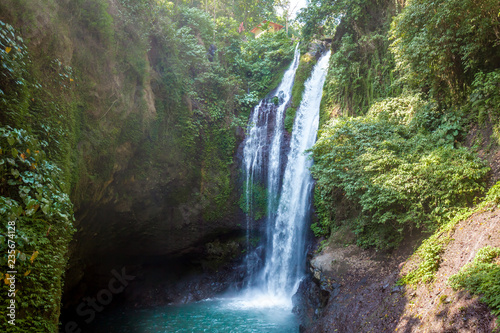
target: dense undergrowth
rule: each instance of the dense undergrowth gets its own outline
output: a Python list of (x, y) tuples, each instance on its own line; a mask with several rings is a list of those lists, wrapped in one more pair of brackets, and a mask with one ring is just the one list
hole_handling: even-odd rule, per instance
[[(334, 40), (332, 57), (322, 105), (322, 126), (319, 140), (312, 150), (315, 162), (311, 172), (317, 181), (315, 201), (319, 222), (312, 226), (317, 235), (328, 234), (338, 226), (347, 225), (355, 232), (359, 246), (396, 247), (407, 232), (415, 228), (432, 233), (458, 212), (472, 205), (485, 191), (489, 168), (474, 151), (463, 145), (470, 124), (492, 124), (497, 129), (498, 99), (500, 95), (498, 89), (499, 37), (498, 2), (485, 0), (479, 4), (468, 0), (452, 0), (432, 3), (424, 1), (411, 1), (403, 9), (388, 1), (317, 1), (316, 8), (310, 8), (302, 14), (311, 35), (321, 32), (312, 28), (318, 21), (318, 13), (322, 13), (333, 22)], [(373, 13), (378, 13), (377, 19), (372, 18)], [(336, 116), (333, 120), (327, 121), (329, 116)]]
[[(415, 252), (418, 266), (401, 279), (400, 283), (416, 284), (432, 282), (441, 262), (441, 256), (457, 223), (482, 210), (498, 206), (498, 184), (488, 190), (487, 185), (491, 175), (487, 161), (479, 158), (476, 142), (485, 146), (488, 154), (499, 145), (500, 76), (500, 3), (492, 0), (443, 0), (435, 2), (420, 0), (401, 2), (360, 0), (356, 1), (316, 1), (301, 14), (307, 36), (333, 35), (333, 53), (324, 92), (321, 114), (321, 128), (318, 141), (312, 150), (315, 162), (311, 172), (316, 180), (315, 205), (319, 221), (311, 226), (316, 236), (327, 236), (335, 230), (348, 228), (355, 233), (358, 246), (394, 249), (410, 231), (417, 229), (430, 235)], [(482, 294), (484, 302), (498, 315), (498, 249), (487, 248), (480, 251), (475, 261), (450, 280), (454, 288), (465, 288), (476, 294)], [(490, 137), (478, 137), (471, 143), (470, 129), (492, 133)]]
[[(449, 129), (450, 123), (441, 124), (433, 132), (421, 128), (417, 121), (397, 121), (409, 117), (405, 112), (411, 112), (420, 101), (413, 96), (406, 99), (387, 100), (373, 105), (368, 116), (334, 120), (323, 128), (320, 138), (312, 150), (315, 158), (312, 174), (317, 179), (316, 197), (321, 224), (328, 230), (339, 218), (337, 204), (344, 197), (352, 205), (344, 204), (342, 223), (348, 223), (358, 236), (358, 244), (362, 246), (393, 247), (397, 246), (405, 233), (416, 227), (433, 232), (449, 213), (472, 204), (474, 198), (482, 193), (485, 187), (485, 177), (489, 169), (476, 155), (465, 148), (454, 146), (455, 137), (459, 134), (458, 130)], [(374, 112), (377, 108), (383, 112)]]
[(472, 263), (464, 267), (456, 274), (450, 278), (451, 286), (457, 289), (462, 288), (470, 290), (473, 294), (482, 295), (481, 301), (487, 304), (491, 309), (493, 314), (498, 317), (500, 316), (500, 248), (496, 248), (488, 246), (479, 250)]
[[(69, 198), (69, 190), (74, 179), (69, 171), (71, 158), (70, 150), (74, 142), (72, 108), (70, 100), (73, 80), (71, 68), (63, 66), (57, 59), (51, 62), (51, 66), (44, 71), (44, 80), (38, 80), (40, 70), (34, 65), (24, 41), (11, 25), (0, 21), (0, 43), (2, 68), (0, 72), (0, 106), (1, 112), (0, 143), (0, 216), (2, 223), (0, 227), (0, 253), (2, 305), (0, 311), (3, 318), (2, 326), (10, 332), (24, 332), (29, 327), (38, 332), (53, 332), (57, 330), (64, 271), (67, 259), (67, 247), (73, 233), (73, 205)], [(15, 304), (15, 317), (7, 317), (13, 312), (7, 306)], [(9, 324), (7, 319), (12, 320), (15, 325)]]

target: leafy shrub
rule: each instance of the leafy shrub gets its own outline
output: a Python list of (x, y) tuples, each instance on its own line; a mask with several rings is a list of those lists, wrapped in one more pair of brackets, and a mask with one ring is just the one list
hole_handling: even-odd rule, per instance
[(469, 115), (470, 120), (477, 123), (482, 126), (489, 124), (493, 125), (494, 133), (497, 141), (500, 145), (500, 129), (498, 124), (500, 119), (500, 68), (491, 72), (485, 73), (481, 71), (476, 73), (467, 102), (463, 108), (465, 113)]
[(283, 29), (275, 33), (269, 33), (263, 34), (259, 39), (251, 39), (242, 45), (241, 52), (236, 58), (236, 62), (233, 70), (248, 80), (249, 89), (259, 92), (261, 98), (277, 85), (281, 79), (281, 76), (275, 74), (284, 72), (288, 63), (292, 60), (294, 45)]
[(403, 125), (409, 125), (413, 119), (416, 111), (422, 107), (424, 103), (420, 95), (416, 94), (417, 95), (402, 95), (392, 98), (387, 98), (372, 104), (368, 112), (368, 116), (375, 117), (379, 119), (397, 123)]
[(344, 197), (355, 204), (348, 220), (336, 221), (331, 215), (328, 221), (319, 221), (326, 227), (332, 225), (349, 224), (358, 237), (358, 244), (362, 246), (395, 247), (402, 238), (404, 232), (416, 227), (428, 231), (436, 230), (442, 221), (443, 216), (472, 203), (474, 197), (483, 192), (485, 176), (489, 169), (476, 155), (463, 148), (454, 148), (454, 133), (449, 134), (448, 128), (453, 125), (443, 115), (439, 127), (432, 133), (415, 130), (419, 127), (405, 125), (422, 102), (417, 98), (410, 97), (406, 100), (389, 100), (374, 105), (370, 112), (371, 116), (333, 120), (322, 129), (320, 138), (312, 149), (315, 163), (311, 169), (313, 177), (317, 180), (315, 202), (316, 209), (325, 217), (325, 212), (335, 211), (337, 205)]
[(495, 0), (457, 0), (437, 1), (416, 0), (409, 2), (400, 15), (395, 18), (391, 30), (391, 34), (393, 39), (392, 50), (395, 56), (397, 67), (403, 75), (407, 84), (430, 91), (434, 98), (441, 100), (456, 100), (463, 96), (464, 88), (471, 84), (475, 73), (480, 70), (488, 71), (496, 67), (500, 60), (498, 37), (500, 30), (500, 24), (498, 17), (500, 6), (499, 2)]
[(473, 294), (482, 295), (481, 301), (487, 304), (495, 316), (500, 316), (500, 248), (486, 246), (478, 251), (472, 263), (465, 266), (456, 274), (451, 277), (449, 281), (451, 286), (455, 289), (463, 288), (468, 290)]
[(491, 204), (496, 205), (500, 204), (500, 182), (497, 182), (496, 184), (489, 189), (487, 193), (483, 202), (485, 202)]
[(188, 27), (194, 31), (197, 36), (199, 36), (205, 45), (206, 50), (213, 39), (213, 37), (215, 26), (213, 21), (208, 13), (200, 9), (191, 7), (182, 7), (180, 13), (179, 24), (184, 27)]
[[(37, 140), (26, 131), (5, 127), (0, 129), (0, 215), (2, 223), (0, 227), (0, 263), (2, 276), (6, 277), (6, 271), (13, 270), (8, 266), (8, 244), (7, 240), (14, 240), (15, 244), (14, 254), (16, 259), (15, 265), (16, 275), (16, 326), (10, 326), (6, 321), (2, 321), (2, 325), (9, 325), (9, 332), (24, 332), (29, 329), (42, 332), (57, 332), (59, 312), (59, 301), (62, 293), (63, 275), (67, 258), (66, 254), (68, 244), (74, 231), (73, 224), (73, 206), (67, 194), (62, 190), (61, 171), (52, 163), (48, 161)], [(3, 296), (0, 313), (5, 319), (9, 299)], [(9, 237), (8, 224), (15, 224), (15, 238)], [(7, 295), (7, 280), (0, 287), (2, 294)]]

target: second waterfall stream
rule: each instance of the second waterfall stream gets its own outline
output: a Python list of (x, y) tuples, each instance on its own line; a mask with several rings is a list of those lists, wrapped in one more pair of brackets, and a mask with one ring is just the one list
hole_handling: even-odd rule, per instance
[[(247, 253), (247, 266), (248, 280), (245, 295), (247, 301), (258, 306), (278, 306), (291, 309), (291, 299), (305, 273), (306, 256), (305, 241), (311, 213), (313, 181), (309, 171), (312, 161), (306, 152), (315, 143), (319, 122), (319, 109), (331, 51), (321, 56), (306, 83), (301, 103), (296, 112), (289, 147), (285, 146), (285, 134), (284, 121), (286, 109), (289, 104), (294, 78), (300, 55), (297, 47), (294, 60), (286, 72), (274, 98), (262, 100), (255, 108), (250, 118), (243, 153), (243, 164), (245, 179), (245, 193), (247, 216), (247, 242), (251, 242), (253, 224), (257, 214), (257, 204), (262, 205), (262, 199), (258, 203), (255, 198), (262, 198), (265, 193), (265, 205), (266, 241), (262, 250)], [(284, 157), (281, 152), (287, 150), (288, 154)]]

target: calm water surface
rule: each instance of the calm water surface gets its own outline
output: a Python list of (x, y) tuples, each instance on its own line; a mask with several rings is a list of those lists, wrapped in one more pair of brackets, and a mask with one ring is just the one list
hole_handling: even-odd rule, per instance
[(263, 301), (250, 302), (236, 299), (212, 299), (185, 305), (157, 307), (152, 309), (115, 312), (110, 314), (103, 314), (97, 319), (91, 332), (100, 333), (185, 333), (211, 332), (230, 333), (234, 332), (243, 333), (298, 333), (298, 323), (289, 306), (267, 304)]

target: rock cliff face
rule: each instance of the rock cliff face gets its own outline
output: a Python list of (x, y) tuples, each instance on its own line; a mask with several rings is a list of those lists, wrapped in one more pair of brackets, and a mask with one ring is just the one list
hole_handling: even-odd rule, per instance
[[(123, 186), (119, 180), (110, 184), (107, 191), (116, 191), (120, 197), (127, 196), (131, 201), (129, 207), (121, 200), (102, 204), (96, 203), (80, 209), (81, 215), (77, 214), (77, 232), (71, 245), (71, 256), (67, 273), (66, 286), (67, 294), (72, 296), (74, 287), (81, 291), (82, 284), (92, 290), (107, 282), (106, 274), (112, 269), (122, 266), (132, 267), (136, 266), (151, 265), (156, 261), (161, 265), (169, 266), (171, 260), (183, 258), (201, 270), (201, 266), (194, 263), (208, 256), (206, 245), (223, 237), (222, 249), (230, 241), (237, 239), (244, 231), (240, 225), (241, 218), (235, 214), (216, 221), (204, 221), (201, 217), (205, 209), (210, 209), (202, 203), (180, 203), (168, 198), (185, 189), (164, 188), (162, 182), (151, 177), (142, 181), (128, 182)], [(190, 270), (194, 267), (186, 265), (176, 267)], [(238, 254), (234, 252), (231, 257), (221, 259), (231, 259)], [(102, 282), (96, 278), (104, 274)]]
[[(237, 206), (237, 167), (232, 161), (243, 135), (242, 130), (220, 115), (215, 120), (203, 113), (199, 101), (187, 95), (205, 92), (204, 87), (186, 87), (185, 82), (200, 74), (208, 61), (202, 52), (191, 67), (182, 54), (169, 52), (177, 47), (205, 47), (196, 26), (190, 28), (194, 36), (183, 35), (184, 40), (177, 40), (167, 16), (153, 31), (146, 23), (147, 9), (126, 2), (110, 0), (74, 1), (55, 0), (43, 1), (37, 7), (25, 1), (4, 0), (0, 5), (0, 19), (13, 25), (27, 42), (36, 75), (38, 68), (49, 68), (55, 58), (61, 65), (73, 68), (71, 95), (64, 102), (72, 116), (71, 127), (61, 137), (70, 147), (68, 156), (59, 157), (71, 180), (71, 199), (74, 205), (77, 231), (71, 244), (63, 304), (74, 304), (108, 284), (111, 270), (124, 267), (138, 276), (142, 269), (157, 277), (164, 268), (152, 269), (154, 265), (176, 268), (175, 278), (195, 272), (209, 275), (228, 262), (233, 263), (241, 253), (242, 213)], [(233, 101), (218, 90), (225, 100), (228, 117), (235, 117)], [(208, 277), (222, 286), (224, 278), (219, 275)], [(143, 273), (143, 285), (149, 285), (148, 274)], [(220, 254), (214, 255), (214, 243), (218, 244)], [(238, 88), (232, 85), (231, 99)], [(172, 264), (186, 261), (185, 265)], [(179, 301), (181, 296), (171, 298)]]

